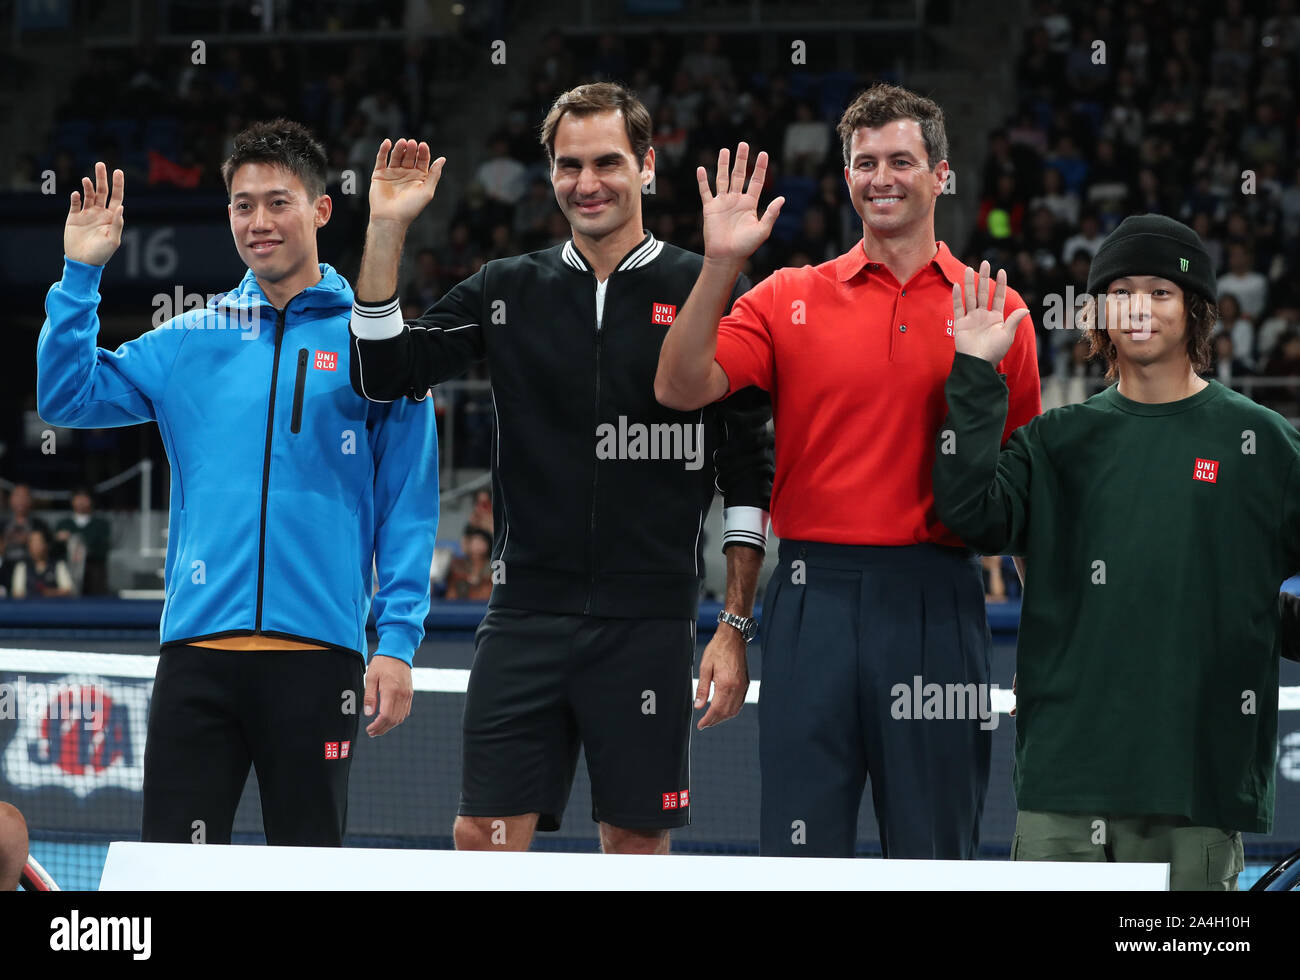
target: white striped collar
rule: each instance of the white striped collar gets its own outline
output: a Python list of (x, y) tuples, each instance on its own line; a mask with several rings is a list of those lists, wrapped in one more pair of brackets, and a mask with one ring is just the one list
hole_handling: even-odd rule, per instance
[[(647, 231), (643, 240), (626, 255), (615, 268), (615, 272), (639, 268), (649, 264), (661, 253), (664, 243), (656, 239), (653, 234)], [(587, 261), (575, 246), (572, 237), (564, 243), (562, 250), (562, 258), (565, 263), (576, 270), (584, 272), (592, 271)]]
[(572, 237), (564, 243), (562, 250), (562, 258), (565, 263), (579, 271), (591, 271), (585, 260), (578, 251), (574, 245)]

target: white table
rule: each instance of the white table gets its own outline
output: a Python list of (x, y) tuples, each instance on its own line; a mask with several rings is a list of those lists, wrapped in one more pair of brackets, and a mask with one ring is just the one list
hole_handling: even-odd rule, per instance
[(285, 847), (114, 842), (110, 846), (100, 885), (101, 890), (257, 891), (262, 890), (631, 890), (903, 890), (948, 891), (985, 890), (1085, 891), (1098, 890), (1168, 890), (1168, 864), (1131, 864), (986, 861), (946, 861), (682, 855), (644, 856), (559, 853), (478, 853), (432, 850)]

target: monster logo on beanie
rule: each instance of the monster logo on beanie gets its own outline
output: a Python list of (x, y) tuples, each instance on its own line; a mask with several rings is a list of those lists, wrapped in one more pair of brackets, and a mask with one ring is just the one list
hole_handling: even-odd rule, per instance
[(1142, 275), (1158, 276), (1176, 283), (1186, 292), (1199, 294), (1212, 302), (1217, 298), (1217, 285), (1214, 270), (1208, 253), (1196, 232), (1181, 222), (1159, 214), (1129, 216), (1104, 240), (1094, 257), (1089, 272), (1087, 291), (1092, 295), (1106, 292), (1111, 282), (1120, 277)]

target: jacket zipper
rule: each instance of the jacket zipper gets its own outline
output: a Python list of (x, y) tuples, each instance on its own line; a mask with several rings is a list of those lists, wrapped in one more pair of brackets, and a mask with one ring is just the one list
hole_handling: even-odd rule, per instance
[[(596, 578), (597, 554), (595, 533), (596, 527), (596, 500), (598, 460), (593, 450), (593, 463), (589, 536), (590, 548), (590, 570), (589, 585), (584, 614), (591, 614), (592, 602)], [(595, 427), (600, 425), (600, 394), (602, 330), (600, 326), (601, 311), (597, 310), (595, 354)]]
[(255, 632), (261, 632), (262, 627), (267, 511), (267, 505), (269, 490), (269, 471), (271, 460), (272, 442), (278, 374), (278, 367), (285, 324), (286, 310), (278, 310), (275, 343), (264, 454), (259, 541), (258, 572), (255, 624)]
[(300, 432), (301, 427), (303, 403), (308, 356), (308, 351), (305, 347), (298, 351), (297, 373), (291, 420), (291, 432), (296, 434)]

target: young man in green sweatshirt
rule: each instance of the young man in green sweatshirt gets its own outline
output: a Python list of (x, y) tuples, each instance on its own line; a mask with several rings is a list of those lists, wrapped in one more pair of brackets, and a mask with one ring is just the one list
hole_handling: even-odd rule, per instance
[(1008, 389), (993, 367), (1007, 352), (1023, 310), (1002, 321), (1006, 273), (990, 281), (987, 262), (953, 291), (956, 354), (945, 391), (949, 413), (939, 435), (933, 476), (938, 517), (976, 550), (1025, 556), (1028, 569), (1017, 650), (1018, 695), (1014, 782), (1019, 808), (1012, 859), (1170, 863), (1171, 889), (1233, 890), (1243, 866), (1241, 833), (1272, 830), (1278, 711), (1280, 583), (1300, 568), (1300, 434), (1281, 416), (1198, 374), (1207, 365), (1216, 291), (1212, 263), (1195, 232), (1159, 214), (1127, 218), (1103, 243), (1092, 262), (1083, 319), (1092, 348), (1119, 382), (1083, 403), (1049, 411), (1017, 430), (999, 452)]

